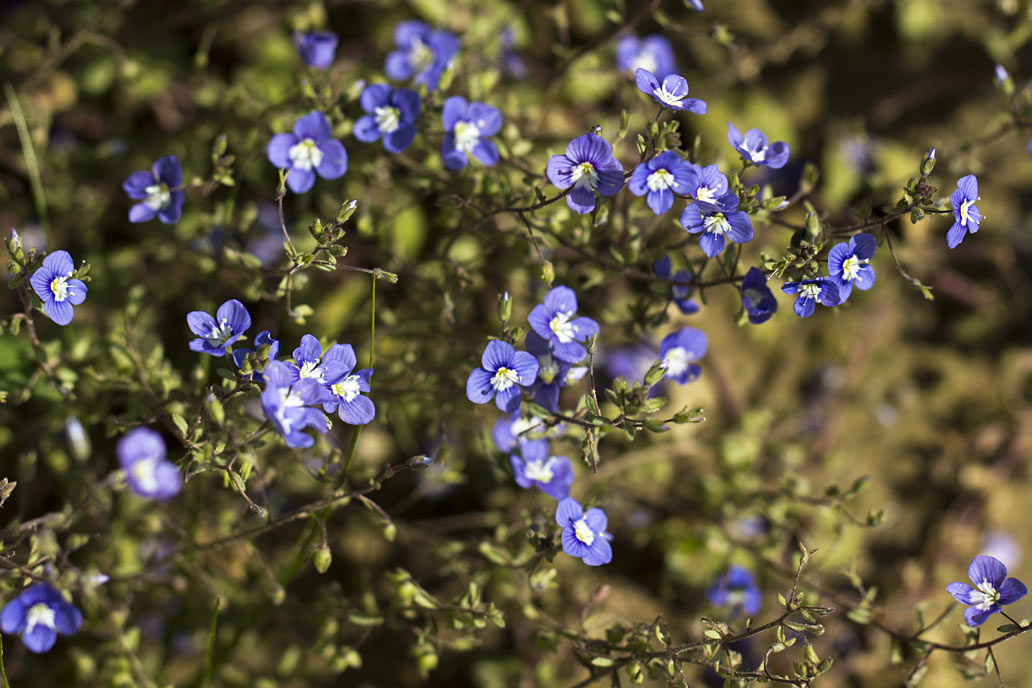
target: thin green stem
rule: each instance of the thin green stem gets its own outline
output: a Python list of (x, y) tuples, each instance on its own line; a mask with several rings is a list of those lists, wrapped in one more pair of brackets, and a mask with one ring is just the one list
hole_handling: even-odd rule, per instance
[(46, 198), (41, 179), (38, 163), (25, 117), (15, 91), (10, 83), (4, 83), (4, 89), (6, 97), (17, 131), (30, 181), (37, 213), (44, 230), (48, 250), (53, 250), (53, 242), (48, 218)]
[[(355, 427), (347, 453), (344, 466), (337, 480), (337, 487), (340, 488), (346, 482), (355, 453), (362, 428), (360, 425)], [(376, 315), (375, 316), (376, 307), (375, 300), (377, 279), (375, 273), (372, 280), (371, 295), (371, 332), (370, 339), (369, 368), (373, 368), (375, 357), (375, 329)]]

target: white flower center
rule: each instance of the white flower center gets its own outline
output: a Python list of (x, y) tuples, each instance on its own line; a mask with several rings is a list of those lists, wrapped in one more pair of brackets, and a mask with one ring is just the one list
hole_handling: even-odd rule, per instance
[(698, 201), (712, 203), (716, 201), (716, 191), (704, 185), (697, 188), (695, 196)]
[(663, 364), (666, 370), (666, 375), (675, 378), (681, 376), (687, 369), (692, 358), (687, 350), (682, 347), (674, 347), (668, 351), (663, 360)]
[(302, 378), (311, 378), (316, 380), (319, 382), (323, 382), (323, 371), (318, 369), (319, 365), (319, 361), (307, 361), (299, 367), (299, 376)]
[(674, 107), (678, 106), (687, 96), (687, 94), (682, 94), (678, 95), (666, 90), (665, 85), (660, 85), (660, 87), (652, 91), (655, 97), (665, 104)]
[(398, 108), (390, 106), (380, 106), (375, 108), (374, 113), (374, 119), (379, 130), (384, 134), (389, 134), (397, 130), (400, 125), (400, 112)]
[(524, 471), (527, 478), (531, 480), (546, 484), (551, 482), (554, 477), (553, 466), (555, 457), (551, 457), (546, 460), (539, 460), (529, 461), (525, 463)]
[(722, 213), (715, 213), (704, 218), (704, 228), (706, 232), (721, 235), (725, 235), (730, 231), (731, 226)]
[(156, 478), (156, 471), (159, 461), (159, 457), (154, 455), (141, 458), (134, 462), (130, 468), (131, 474), (143, 491), (148, 492), (154, 492), (159, 488)]
[(588, 371), (588, 366), (574, 366), (576, 367), (571, 367), (564, 379), (565, 379), (566, 384), (573, 384), (579, 381)]
[(349, 402), (356, 398), (360, 392), (360, 378), (356, 375), (351, 375), (331, 386), (331, 391), (338, 397), (342, 398), (344, 402)]
[(222, 344), (232, 336), (232, 331), (226, 319), (222, 319), (217, 325), (212, 327), (210, 332), (207, 338), (212, 346), (218, 346)]
[(293, 420), (287, 417), (286, 413), (289, 408), (300, 407), (304, 405), (302, 400), (298, 394), (294, 393), (291, 388), (279, 388), (280, 402), (280, 406), (276, 412), (276, 420), (281, 427), (283, 435), (289, 435), (291, 432)]
[(470, 154), (480, 138), (480, 129), (475, 123), (466, 121), (458, 121), (454, 127), (455, 141), (455, 148), (465, 153)]
[(678, 185), (673, 174), (663, 167), (650, 174), (647, 179), (647, 186), (652, 191), (659, 191), (672, 188), (676, 189)]
[(567, 343), (572, 342), (577, 332), (577, 327), (570, 322), (573, 315), (572, 311), (563, 313), (557, 313), (552, 319), (549, 324), (550, 329), (558, 339), (560, 343)]
[(147, 195), (144, 201), (145, 205), (153, 210), (159, 210), (165, 207), (170, 203), (171, 197), (171, 193), (167, 185), (163, 183), (158, 183), (153, 185), (147, 186), (144, 190)]
[(652, 52), (646, 50), (638, 53), (632, 62), (630, 69), (631, 74), (636, 73), (637, 69), (641, 68), (655, 74), (658, 68), (658, 64)]
[(53, 279), (50, 285), (50, 289), (54, 296), (54, 300), (57, 302), (63, 302), (68, 298), (69, 290), (67, 283), (67, 281), (70, 275), (58, 276)]
[(762, 163), (765, 159), (766, 151), (768, 147), (763, 145), (758, 140), (755, 149), (751, 149), (744, 145), (742, 146), (749, 155), (752, 162), (757, 163)]
[(305, 138), (290, 148), (288, 155), (290, 159), (292, 168), (305, 171), (309, 171), (320, 164), (323, 157), (323, 153), (317, 146), (314, 140), (310, 138)]
[(586, 519), (583, 517), (574, 523), (574, 527), (575, 535), (579, 541), (586, 545), (590, 546), (593, 542), (596, 536), (586, 522)]
[(543, 423), (541, 420), (531, 416), (521, 416), (511, 423), (510, 430), (514, 437), (519, 438), (526, 433), (539, 427)]
[(551, 384), (555, 379), (559, 371), (559, 366), (549, 353), (538, 358), (539, 366), (538, 378), (545, 384)]
[(493, 388), (499, 391), (503, 391), (508, 389), (519, 381), (519, 376), (516, 371), (505, 367), (499, 367), (491, 379), (491, 384)]
[(842, 264), (843, 276), (845, 281), (852, 281), (856, 279), (862, 267), (868, 264), (870, 260), (861, 260), (856, 255), (852, 255)]
[(37, 625), (42, 625), (52, 630), (55, 629), (55, 612), (45, 603), (39, 602), (30, 607), (26, 614), (26, 624), (25, 635), (31, 634), (34, 629)]
[(971, 599), (976, 600), (975, 605), (978, 609), (985, 611), (989, 609), (1000, 600), (1000, 594), (991, 583), (984, 578), (981, 583), (976, 586), (976, 592), (972, 592)]
[(409, 50), (409, 63), (416, 72), (420, 72), (429, 67), (434, 62), (434, 54), (432, 49), (418, 37), (414, 37)]
[(965, 200), (961, 205), (960, 211), (961, 219), (961, 226), (967, 227), (970, 220), (970, 213), (969, 209), (975, 202), (975, 200)]
[(599, 176), (594, 165), (589, 162), (583, 162), (571, 169), (570, 176), (570, 180), (574, 185), (593, 189), (597, 185)]
[(820, 285), (812, 283), (802, 285), (800, 290), (805, 298), (816, 300), (818, 300), (820, 293)]

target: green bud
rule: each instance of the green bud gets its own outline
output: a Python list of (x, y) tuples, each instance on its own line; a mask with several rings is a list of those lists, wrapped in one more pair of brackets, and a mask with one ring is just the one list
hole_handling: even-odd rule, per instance
[(318, 573), (322, 574), (326, 572), (332, 563), (332, 554), (328, 546), (324, 544), (319, 547), (313, 554), (313, 563)]
[(666, 367), (663, 362), (664, 361), (657, 360), (646, 373), (644, 377), (644, 382), (646, 386), (651, 387), (662, 380), (666, 371)]
[(924, 157), (920, 166), (920, 171), (923, 176), (929, 176), (932, 172), (934, 168), (935, 162), (936, 148), (933, 146), (927, 153), (925, 157)]
[(498, 300), (498, 314), (500, 322), (504, 325), (508, 322), (511, 317), (512, 307), (511, 297), (507, 291), (499, 295)]

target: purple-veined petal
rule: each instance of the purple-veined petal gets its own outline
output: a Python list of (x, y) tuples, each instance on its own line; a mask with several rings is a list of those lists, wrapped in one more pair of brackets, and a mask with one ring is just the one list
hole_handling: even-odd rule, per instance
[(180, 186), (182, 179), (182, 171), (180, 163), (177, 157), (172, 155), (159, 158), (154, 164), (152, 169), (155, 177), (169, 187), (174, 188)]
[(999, 605), (1010, 604), (1027, 595), (1027, 588), (1022, 582), (1015, 578), (1007, 578), (999, 588), (1000, 597), (999, 600)]
[(999, 590), (1001, 586), (1005, 581), (1007, 577), (1007, 568), (1002, 562), (995, 558), (987, 555), (977, 555), (972, 560), (968, 569), (968, 574), (969, 578), (976, 586), (985, 581), (992, 585), (995, 589)]
[(328, 139), (318, 144), (318, 148), (323, 155), (322, 159), (316, 169), (317, 173), (325, 179), (335, 179), (345, 174), (348, 163), (348, 158), (346, 150), (342, 143), (334, 139)]
[(74, 312), (71, 304), (67, 300), (62, 302), (52, 301), (46, 301), (43, 305), (43, 311), (49, 317), (58, 325), (65, 326), (69, 324), (73, 318)]
[(555, 519), (558, 525), (565, 527), (580, 519), (583, 515), (583, 511), (581, 506), (574, 498), (567, 498), (559, 501), (556, 510)]
[(318, 143), (330, 137), (330, 126), (325, 116), (320, 111), (312, 111), (299, 119), (296, 123), (293, 130), (294, 134), (300, 139), (304, 139), (309, 138)]
[(586, 565), (593, 566), (598, 566), (610, 563), (612, 559), (612, 551), (611, 544), (603, 537), (597, 536), (588, 549), (588, 553), (583, 557), (583, 561)]

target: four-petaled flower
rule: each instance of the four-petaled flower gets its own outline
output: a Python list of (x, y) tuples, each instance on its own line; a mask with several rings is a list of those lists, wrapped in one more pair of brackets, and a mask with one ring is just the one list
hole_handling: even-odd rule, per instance
[(532, 330), (526, 334), (525, 344), (527, 351), (536, 357), (539, 365), (537, 377), (532, 387), (533, 398), (535, 402), (554, 413), (558, 411), (558, 401), (561, 387), (565, 387), (569, 383), (574, 383), (580, 380), (587, 371), (587, 366), (580, 366), (574, 367), (571, 362), (560, 360), (553, 356), (550, 350), (549, 340), (542, 337)]
[(640, 67), (654, 74), (661, 79), (672, 73), (676, 70), (672, 45), (666, 37), (660, 34), (654, 34), (641, 39), (634, 35), (627, 35), (622, 38), (617, 45), (616, 57), (619, 70), (633, 76)]
[(716, 579), (706, 592), (707, 599), (713, 606), (722, 607), (729, 607), (732, 614), (743, 612), (748, 617), (754, 616), (759, 610), (761, 605), (761, 594), (753, 579), (752, 574), (746, 569), (736, 565), (731, 565), (725, 574)]
[(727, 177), (719, 169), (715, 163), (699, 168), (698, 182), (696, 188), (689, 193), (696, 201), (712, 203), (717, 203), (729, 193)]
[(695, 98), (688, 97), (689, 88), (684, 77), (674, 74), (667, 74), (661, 82), (651, 71), (639, 67), (635, 73), (636, 84), (640, 91), (652, 97), (664, 107), (670, 109), (689, 112), (701, 115), (707, 113), (707, 105), (705, 101)]
[(707, 256), (712, 257), (718, 255), (724, 250), (727, 240), (740, 244), (750, 241), (754, 233), (748, 214), (742, 211), (737, 210), (739, 202), (737, 197), (729, 193), (715, 203), (696, 201), (690, 202), (681, 215), (679, 221), (683, 228), (690, 233), (702, 233), (699, 241), (700, 247)]
[(251, 319), (247, 310), (239, 300), (231, 299), (222, 304), (218, 309), (214, 318), (208, 313), (201, 311), (192, 311), (187, 316), (188, 326), (198, 338), (191, 341), (189, 346), (192, 351), (205, 353), (215, 356), (224, 356), (227, 349), (251, 326)]
[(338, 379), (328, 382), (330, 397), (323, 405), (323, 409), (327, 414), (336, 411), (342, 422), (352, 425), (363, 425), (368, 423), (375, 417), (375, 407), (373, 401), (362, 394), (370, 391), (370, 377), (373, 373), (373, 369), (354, 370), (357, 360), (353, 347), (349, 344), (334, 344), (322, 357), (322, 368), (339, 367)]
[(180, 219), (182, 206), (185, 199), (185, 193), (180, 187), (182, 180), (182, 169), (177, 156), (171, 155), (157, 159), (150, 171), (143, 170), (134, 172), (123, 181), (123, 189), (131, 199), (141, 201), (133, 205), (129, 212), (129, 221), (135, 223), (143, 222), (153, 219), (156, 214), (161, 222), (167, 224), (175, 223)]
[(480, 102), (469, 102), (460, 96), (453, 96), (446, 99), (443, 104), (442, 121), (445, 134), (441, 149), (442, 157), (446, 168), (453, 171), (464, 168), (468, 163), (468, 155), (487, 166), (494, 166), (499, 161), (499, 153), (495, 144), (486, 138), (496, 134), (501, 130), (502, 116), (498, 109)]
[(70, 278), (74, 272), (74, 263), (68, 251), (58, 250), (47, 255), (39, 268), (31, 276), (30, 283), (34, 291), (43, 302), (43, 312), (59, 325), (66, 326), (72, 321), (74, 313), (72, 306), (80, 305), (84, 300), (88, 291), (86, 286), (81, 280)]
[(600, 508), (590, 508), (585, 512), (579, 503), (572, 497), (566, 497), (558, 502), (555, 518), (558, 525), (562, 527), (561, 539), (563, 550), (566, 554), (582, 559), (586, 565), (597, 566), (609, 563), (612, 559), (612, 550), (609, 540), (612, 536), (606, 531), (607, 519), (605, 513)]
[(572, 289), (564, 286), (557, 286), (546, 294), (542, 303), (534, 307), (527, 318), (533, 331), (549, 342), (549, 349), (555, 358), (570, 363), (578, 363), (588, 354), (582, 343), (599, 334), (598, 322), (586, 317), (575, 317), (577, 306), (576, 296)]
[(705, 355), (708, 345), (708, 339), (703, 331), (691, 327), (684, 327), (665, 336), (661, 342), (659, 356), (665, 370), (664, 377), (674, 380), (680, 384), (696, 380), (701, 373), (701, 366), (694, 362)]
[(844, 303), (849, 297), (854, 286), (862, 290), (869, 290), (875, 282), (875, 272), (870, 263), (877, 246), (876, 238), (869, 234), (863, 233), (851, 237), (848, 243), (841, 242), (830, 249), (827, 261), (828, 276), (836, 283), (839, 295), (839, 303)]
[(538, 440), (524, 443), (520, 448), (521, 455), (510, 455), (510, 462), (516, 482), (521, 488), (526, 489), (536, 486), (544, 493), (558, 500), (568, 497), (574, 477), (571, 461), (565, 456), (550, 455), (548, 441)]
[(23, 642), (28, 649), (35, 653), (43, 653), (53, 648), (58, 633), (71, 636), (81, 628), (83, 621), (81, 612), (73, 605), (67, 602), (58, 590), (46, 583), (38, 583), (31, 586), (5, 605), (0, 613), (0, 629), (5, 635), (21, 634)]
[(348, 162), (348, 155), (342, 143), (332, 138), (330, 126), (325, 116), (320, 111), (313, 111), (297, 120), (292, 133), (278, 133), (271, 138), (267, 148), (267, 159), (278, 168), (289, 170), (286, 183), (294, 193), (306, 193), (314, 184), (316, 174), (325, 179), (337, 179), (346, 173)]
[(564, 154), (551, 156), (547, 165), (546, 174), (551, 183), (560, 189), (572, 189), (568, 195), (566, 201), (569, 208), (580, 214), (590, 213), (596, 206), (595, 190), (602, 196), (613, 196), (625, 185), (622, 165), (613, 157), (611, 146), (600, 136), (594, 133), (588, 133), (572, 139), (566, 148)]
[[(690, 296), (692, 287), (682, 284), (670, 284), (669, 290), (671, 298), (683, 314), (692, 314), (698, 312), (699, 306)], [(682, 271), (672, 274), (672, 261), (669, 255), (665, 255), (653, 263), (653, 272), (658, 276), (684, 282), (690, 282), (692, 278), (691, 272)]]
[(311, 427), (322, 434), (328, 430), (328, 423), (323, 411), (313, 406), (325, 402), (325, 391), (319, 382), (311, 378), (294, 379), (288, 364), (278, 361), (271, 361), (263, 373), (267, 385), (261, 395), (261, 405), (267, 417), (284, 438), (287, 445), (293, 448), (305, 448), (314, 445), (314, 438), (302, 431)]
[(249, 355), (264, 352), (263, 356), (256, 361), (257, 365), (252, 365), (252, 372), (245, 376), (250, 378), (256, 382), (261, 383), (264, 379), (261, 373), (270, 361), (275, 360), (278, 355), (280, 346), (279, 341), (272, 338), (270, 331), (266, 330), (259, 333), (253, 341), (258, 350), (244, 348), (234, 349), (232, 356), (234, 362), (238, 368), (243, 367), (245, 361)]
[(330, 66), (334, 60), (336, 50), (338, 43), (338, 36), (334, 32), (328, 31), (313, 32), (304, 34), (295, 31), (293, 35), (295, 45), (304, 63), (311, 67), (324, 70)]
[(474, 403), (483, 404), (494, 398), (497, 408), (510, 414), (519, 408), (521, 395), (519, 387), (531, 385), (537, 376), (539, 366), (534, 356), (526, 352), (517, 352), (510, 344), (496, 340), (489, 342), (482, 356), (481, 367), (475, 368), (468, 377), (466, 388), (467, 398)]
[(416, 84), (425, 83), (429, 93), (435, 91), (443, 71), (448, 67), (459, 48), (459, 39), (454, 35), (445, 31), (432, 29), (423, 22), (412, 20), (400, 22), (394, 31), (394, 40), (397, 48), (386, 57), (385, 71), (389, 78), (401, 81), (414, 78)]
[(330, 351), (339, 346), (332, 347), (327, 351), (327, 355), (323, 356), (322, 347), (317, 338), (310, 334), (304, 334), (301, 339), (299, 346), (292, 351), (292, 359), (289, 363), (291, 376), (295, 381), (302, 378), (311, 378), (328, 388), (328, 385), (340, 379), (344, 372), (345, 366), (340, 360), (340, 355), (329, 356)]
[(360, 105), (366, 113), (355, 122), (354, 136), (361, 141), (371, 143), (383, 137), (383, 146), (387, 151), (395, 153), (402, 151), (410, 145), (416, 134), (415, 123), (420, 111), (420, 98), (416, 91), (409, 89), (395, 89), (386, 83), (367, 85), (360, 97)]
[(178, 469), (172, 462), (166, 460), (166, 446), (160, 434), (146, 427), (137, 427), (125, 434), (118, 442), (116, 452), (119, 463), (125, 473), (127, 482), (131, 490), (139, 496), (160, 501), (169, 499), (178, 493), (182, 486), (182, 479)]
[(767, 278), (760, 269), (753, 267), (745, 274), (740, 289), (742, 303), (751, 324), (760, 324), (770, 319), (777, 310), (777, 301), (767, 284)]
[(766, 136), (759, 130), (754, 128), (747, 130), (744, 137), (734, 125), (728, 122), (729, 129), (727, 139), (729, 143), (740, 155), (742, 159), (756, 166), (765, 166), (775, 169), (783, 167), (787, 161), (790, 153), (788, 145), (784, 142), (777, 142), (769, 144)]
[(978, 555), (973, 558), (968, 569), (968, 575), (974, 587), (962, 582), (954, 582), (948, 585), (946, 589), (957, 601), (970, 606), (964, 611), (964, 619), (967, 626), (976, 627), (984, 623), (992, 614), (1001, 612), (1001, 605), (1011, 604), (1027, 594), (1027, 587), (1016, 578), (1007, 578), (1007, 567), (1000, 561), (992, 556)]
[(827, 278), (815, 278), (785, 283), (782, 287), (783, 294), (798, 294), (793, 309), (797, 315), (804, 318), (813, 315), (817, 301), (828, 308), (840, 303), (838, 288), (833, 280)]
[(657, 156), (639, 164), (633, 172), (627, 183), (630, 190), (636, 196), (646, 195), (647, 204), (657, 216), (668, 211), (672, 206), (675, 193), (687, 194), (696, 189), (699, 181), (699, 171), (698, 167), (684, 160), (675, 151), (665, 151)]
[(972, 174), (968, 174), (957, 181), (957, 189), (951, 194), (950, 199), (954, 211), (955, 221), (947, 233), (947, 240), (948, 248), (953, 249), (961, 243), (968, 232), (977, 233), (982, 217), (980, 211), (974, 204), (979, 200), (977, 178)]

